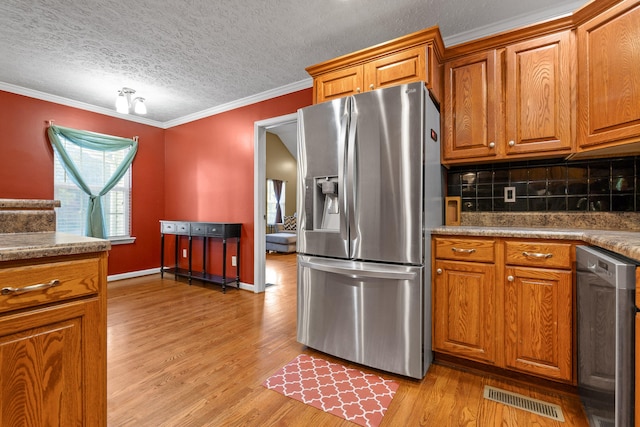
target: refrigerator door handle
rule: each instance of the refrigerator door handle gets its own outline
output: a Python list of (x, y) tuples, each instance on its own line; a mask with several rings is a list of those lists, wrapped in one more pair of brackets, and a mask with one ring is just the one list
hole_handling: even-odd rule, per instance
[(347, 181), (347, 201), (349, 228), (349, 240), (355, 240), (356, 229), (355, 218), (356, 195), (356, 182), (357, 170), (356, 147), (356, 137), (358, 113), (355, 108), (355, 103), (352, 103), (349, 130), (349, 135), (347, 149)]
[(343, 158), (338, 160), (338, 173), (339, 177), (338, 190), (338, 202), (341, 212), (339, 217), (340, 219), (340, 235), (343, 240), (347, 240), (349, 236), (347, 232), (348, 228), (348, 220), (347, 199), (345, 193), (345, 189), (347, 188), (346, 173), (348, 139), (348, 131), (350, 123), (349, 118), (349, 112), (351, 104), (349, 97), (345, 103), (343, 113), (340, 122), (340, 138), (338, 142), (338, 153), (343, 153)]
[(299, 259), (299, 266), (315, 270), (344, 275), (346, 275), (352, 278), (377, 278), (384, 279), (407, 280), (414, 280), (416, 276), (415, 272), (381, 270), (370, 270), (355, 269), (350, 266), (344, 266), (344, 267), (330, 261), (327, 262), (319, 260), (308, 260)]

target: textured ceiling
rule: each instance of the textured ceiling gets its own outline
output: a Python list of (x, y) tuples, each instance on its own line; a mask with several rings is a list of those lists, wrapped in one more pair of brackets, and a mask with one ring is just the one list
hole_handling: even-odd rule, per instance
[(147, 118), (160, 124), (170, 122), (244, 98), (286, 86), (309, 80), (305, 67), (438, 24), (447, 46), (471, 38), (558, 16), (574, 10), (586, 2), (578, 0), (324, 0), (228, 1), (224, 0), (1, 0), (0, 5), (0, 88), (24, 88), (112, 110), (117, 90), (124, 86), (136, 89), (136, 96), (147, 98)]

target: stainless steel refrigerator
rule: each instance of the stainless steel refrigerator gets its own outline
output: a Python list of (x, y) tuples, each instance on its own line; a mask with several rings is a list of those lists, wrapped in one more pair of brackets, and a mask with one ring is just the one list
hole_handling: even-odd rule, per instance
[(311, 106), (298, 110), (298, 255), (297, 340), (314, 349), (367, 366), (415, 378), (423, 378), (431, 362), (431, 317), (430, 228), (442, 224), (442, 174), (439, 138), (440, 116), (423, 83), (418, 82), (368, 92)]

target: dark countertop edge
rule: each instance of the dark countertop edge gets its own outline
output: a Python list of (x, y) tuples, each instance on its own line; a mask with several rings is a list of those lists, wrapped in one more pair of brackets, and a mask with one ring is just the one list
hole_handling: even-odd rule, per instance
[(111, 243), (107, 240), (73, 235), (65, 233), (55, 232), (42, 232), (38, 233), (0, 233), (0, 261), (6, 261), (50, 257), (108, 251), (111, 247)]
[(431, 229), (431, 234), (458, 236), (497, 237), (506, 237), (567, 240), (579, 240), (591, 245), (600, 247), (640, 262), (640, 232), (617, 230), (573, 229), (551, 228), (493, 227), (459, 226), (439, 226)]
[(25, 210), (40, 209), (45, 209), (52, 210), (57, 207), (61, 207), (61, 202), (58, 200), (30, 199), (4, 199), (0, 198), (0, 209), (21, 209)]

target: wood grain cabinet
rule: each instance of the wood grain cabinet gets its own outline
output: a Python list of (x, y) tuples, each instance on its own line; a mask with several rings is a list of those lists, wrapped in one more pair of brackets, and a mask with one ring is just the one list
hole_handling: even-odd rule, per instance
[(501, 139), (501, 102), (502, 92), (500, 63), (497, 50), (491, 50), (474, 54), (446, 62), (444, 66), (444, 142), (442, 148), (442, 163), (447, 164), (467, 161), (474, 159), (490, 160), (497, 157)]
[(572, 258), (573, 248), (571, 244), (527, 241), (507, 241), (505, 245), (505, 258), (506, 262), (504, 295), (505, 317), (504, 321), (505, 337), (505, 363), (507, 367), (531, 374), (573, 383), (574, 361), (574, 318)]
[(494, 240), (434, 238), (435, 253), (433, 299), (434, 333), (433, 349), (458, 356), (491, 364), (495, 362), (496, 340), (496, 298), (494, 252), (495, 244)]
[(52, 259), (46, 258), (28, 262), (20, 261), (0, 262), (0, 365), (0, 426), (105, 426), (106, 420), (106, 252), (87, 255), (77, 255)]
[(578, 59), (578, 152), (598, 148), (611, 148), (613, 153), (619, 152), (624, 155), (626, 148), (635, 153), (640, 152), (638, 145), (628, 147), (623, 145), (638, 141), (640, 134), (640, 66), (640, 3), (636, 0), (626, 0), (577, 27)]
[(545, 157), (570, 154), (573, 147), (573, 130), (575, 84), (574, 67), (575, 58), (574, 37), (570, 30), (510, 44), (506, 48), (492, 49), (468, 55), (448, 61), (444, 64), (444, 138), (442, 164), (465, 163), (471, 161), (491, 161), (527, 157)]
[(442, 68), (440, 59), (444, 48), (438, 27), (432, 27), (385, 43), (305, 68), (314, 79), (313, 100), (314, 104), (379, 88), (423, 80), (435, 99), (440, 101)]
[(433, 266), (433, 348), (435, 352), (479, 362), (499, 368), (575, 385), (575, 380), (574, 293), (574, 242), (498, 238), (494, 239), (464, 237), (434, 236), (432, 242), (434, 255)]

